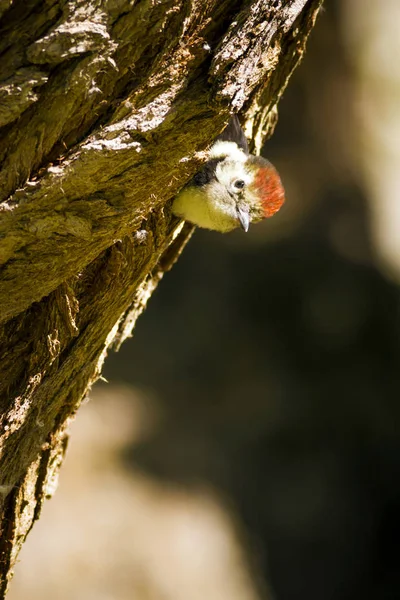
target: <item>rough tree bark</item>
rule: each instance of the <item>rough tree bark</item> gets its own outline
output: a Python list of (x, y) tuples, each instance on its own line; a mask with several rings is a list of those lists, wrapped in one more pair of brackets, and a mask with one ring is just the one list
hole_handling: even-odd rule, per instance
[(68, 423), (93, 382), (99, 377), (107, 348), (119, 345), (132, 331), (135, 321), (164, 272), (173, 264), (193, 230), (169, 215), (169, 201), (205, 160), (204, 151), (225, 125), (231, 112), (239, 113), (256, 148), (273, 129), (277, 104), (290, 75), (304, 52), (306, 39), (314, 23), (322, 0), (0, 0), (0, 265), (0, 417), (1, 575), (0, 598), (4, 597), (18, 552), (41, 509), (43, 500), (53, 492), (66, 447)]

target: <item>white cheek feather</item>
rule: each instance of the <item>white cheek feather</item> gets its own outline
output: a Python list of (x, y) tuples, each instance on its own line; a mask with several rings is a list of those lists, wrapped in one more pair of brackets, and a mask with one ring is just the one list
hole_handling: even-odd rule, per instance
[(209, 152), (209, 159), (217, 158), (226, 157), (234, 161), (245, 163), (248, 157), (244, 151), (238, 147), (237, 143), (226, 141), (217, 141), (211, 148)]
[(239, 190), (233, 186), (234, 181), (238, 180), (243, 180), (246, 186), (252, 181), (253, 177), (246, 169), (244, 163), (226, 159), (226, 160), (218, 164), (216, 168), (216, 176), (219, 182), (228, 190), (232, 192), (237, 193)]

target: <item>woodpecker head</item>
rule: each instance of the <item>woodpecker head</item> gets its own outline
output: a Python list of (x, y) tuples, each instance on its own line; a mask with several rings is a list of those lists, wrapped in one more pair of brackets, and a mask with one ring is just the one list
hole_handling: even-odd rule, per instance
[(178, 195), (174, 201), (172, 209), (175, 214), (199, 226), (222, 232), (227, 232), (237, 227), (241, 227), (247, 232), (250, 224), (272, 216), (279, 210), (284, 201), (284, 190), (279, 175), (271, 163), (262, 157), (250, 155), (246, 150), (247, 146), (241, 148), (236, 142), (219, 139), (212, 147), (209, 154), (209, 160), (204, 167)]

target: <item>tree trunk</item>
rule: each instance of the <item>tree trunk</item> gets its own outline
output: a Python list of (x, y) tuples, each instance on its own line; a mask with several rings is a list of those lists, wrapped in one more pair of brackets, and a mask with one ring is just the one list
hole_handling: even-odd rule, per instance
[(100, 376), (102, 363), (110, 345), (118, 346), (132, 331), (136, 320), (161, 277), (174, 263), (193, 230), (170, 214), (169, 202), (205, 160), (204, 151), (223, 128), (232, 112), (240, 114), (255, 148), (259, 149), (265, 135), (271, 134), (276, 118), (276, 106), (292, 71), (304, 52), (306, 39), (314, 23), (322, 0), (163, 0), (89, 0), (0, 0), (0, 163), (0, 337), (0, 414), (1, 482), (0, 598), (4, 597), (18, 552), (41, 509), (43, 500), (53, 492), (66, 447), (68, 423), (93, 382)]

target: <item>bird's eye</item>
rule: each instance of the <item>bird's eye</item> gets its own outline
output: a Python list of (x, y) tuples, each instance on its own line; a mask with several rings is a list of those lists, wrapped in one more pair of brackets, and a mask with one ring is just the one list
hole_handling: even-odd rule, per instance
[(239, 179), (234, 181), (234, 187), (238, 189), (242, 189), (245, 185), (245, 182), (242, 180)]

